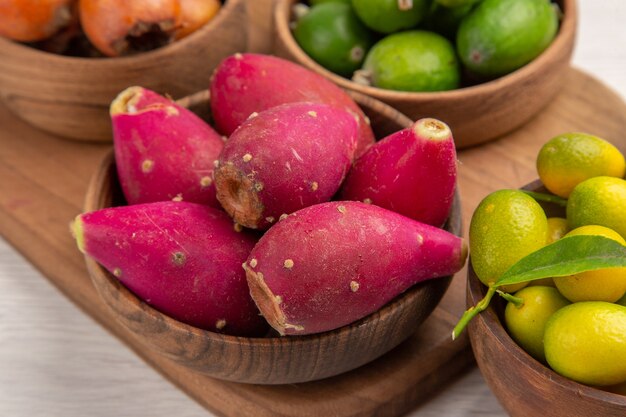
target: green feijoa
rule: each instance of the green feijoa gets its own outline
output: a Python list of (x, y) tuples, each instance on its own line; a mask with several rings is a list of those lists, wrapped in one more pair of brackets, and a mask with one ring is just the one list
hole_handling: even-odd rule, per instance
[(371, 85), (385, 89), (404, 91), (440, 91), (453, 89), (458, 87), (460, 78), (458, 62), (452, 44), (444, 37), (433, 32), (417, 30), (397, 33), (385, 37), (372, 47), (365, 60), (362, 71), (355, 75), (355, 81), (359, 82), (360, 76), (366, 78)]
[(511, 72), (523, 66), (538, 56), (551, 42), (555, 36), (558, 29), (558, 20), (557, 11), (549, 0), (484, 0), (467, 16), (463, 20), (457, 33), (457, 47), (459, 56), (464, 65), (472, 72), (485, 76), (500, 76)]
[(462, 7), (471, 6), (483, 0), (435, 0), (435, 3), (443, 6), (449, 8), (457, 8)]
[(320, 4), (332, 2), (336, 2), (349, 4), (352, 1), (350, 0), (309, 0), (309, 4), (312, 6), (314, 6)]
[(463, 18), (470, 13), (473, 7), (471, 4), (465, 6), (453, 7), (454, 8), (445, 7), (435, 3), (431, 8), (429, 12), (428, 17), (424, 22), (424, 28), (438, 33), (453, 41), (455, 41), (458, 28)]
[(375, 40), (375, 36), (358, 18), (349, 4), (338, 2), (329, 2), (313, 6), (297, 23), (293, 32), (295, 39), (303, 50), (314, 60), (327, 69), (340, 75), (348, 77), (360, 67), (367, 52)]
[(378, 32), (387, 34), (416, 27), (427, 15), (429, 4), (429, 0), (352, 0), (352, 4), (356, 13), (363, 22), (370, 28)]

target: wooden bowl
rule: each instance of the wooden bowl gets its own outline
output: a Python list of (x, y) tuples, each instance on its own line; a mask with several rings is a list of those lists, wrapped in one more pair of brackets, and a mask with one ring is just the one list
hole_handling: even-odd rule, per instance
[[(505, 303), (497, 295), (492, 301), (490, 307), (473, 319), (469, 326), (469, 336), (477, 363), (490, 388), (508, 413), (514, 417), (523, 417), (540, 415), (544, 417), (578, 416), (593, 417), (614, 417), (626, 415), (626, 396), (615, 394), (578, 383), (561, 376), (530, 356), (511, 339), (503, 325), (503, 314)], [(486, 288), (479, 280), (470, 265), (468, 269), (467, 306), (474, 305), (486, 294)], [(549, 216), (565, 216), (564, 209), (553, 204), (541, 203)], [(536, 181), (523, 188), (534, 191), (547, 192), (540, 181)]]
[[(198, 329), (175, 320), (159, 312), (140, 300), (99, 264), (86, 256), (87, 266), (95, 287), (118, 321), (129, 330), (148, 348), (153, 349), (189, 368), (212, 377), (239, 382), (262, 384), (282, 384), (304, 382), (330, 377), (356, 368), (377, 358), (402, 342), (413, 333), (437, 305), (451, 281), (451, 276), (415, 285), (376, 312), (354, 323), (335, 330), (314, 335), (258, 338), (236, 337)], [(118, 181), (112, 153), (104, 160), (92, 179), (86, 197), (85, 212), (124, 203)], [(410, 125), (411, 121), (393, 109), (368, 97), (356, 95), (355, 99), (369, 117), (379, 137)], [(446, 229), (457, 235), (461, 235), (461, 217), (459, 197), (457, 193)], [(202, 114), (208, 109), (208, 100), (198, 103), (197, 97), (184, 102)]]
[(0, 99), (18, 116), (32, 125), (48, 132), (68, 138), (86, 141), (111, 141), (109, 104), (121, 90), (133, 85), (138, 85), (177, 97), (182, 97), (208, 87), (212, 71), (224, 57), (236, 52), (243, 52), (247, 46), (246, 26), (241, 23), (246, 21), (245, 0), (227, 0), (217, 16), (210, 22), (186, 38), (161, 48), (132, 56), (115, 58), (92, 58), (70, 57), (45, 52), (0, 37)]
[(464, 148), (492, 140), (520, 126), (545, 107), (560, 89), (565, 79), (562, 75), (568, 67), (575, 41), (576, 23), (576, 0), (557, 0), (564, 14), (558, 34), (549, 47), (537, 58), (525, 66), (507, 75), (486, 83), (445, 92), (401, 92), (360, 85), (327, 70), (310, 58), (299, 46), (292, 35), (289, 24), (292, 18), (292, 7), (298, 0), (277, 0), (274, 12), (274, 28), (275, 32), (274, 51), (277, 55), (296, 62), (328, 78), (342, 87), (369, 95), (390, 105), (414, 120), (425, 117), (432, 117), (440, 119), (447, 123), (452, 129), (458, 149)]

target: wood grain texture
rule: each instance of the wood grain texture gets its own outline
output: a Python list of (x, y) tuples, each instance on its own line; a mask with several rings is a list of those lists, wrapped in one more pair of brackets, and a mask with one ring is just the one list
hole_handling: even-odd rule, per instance
[(519, 127), (544, 108), (561, 88), (565, 79), (563, 75), (567, 70), (574, 46), (576, 32), (577, 12), (575, 0), (564, 0), (558, 1), (565, 13), (558, 34), (550, 46), (537, 58), (522, 68), (510, 74), (486, 83), (451, 91), (427, 93), (401, 92), (360, 85), (326, 70), (314, 61), (297, 45), (289, 27), (291, 16), (291, 7), (298, 0), (277, 0), (274, 11), (274, 54), (296, 62), (326, 77), (344, 88), (367, 94), (391, 105), (414, 120), (425, 117), (439, 118), (451, 126), (458, 149), (468, 147), (492, 140)]
[[(307, 384), (274, 387), (221, 382), (182, 370), (180, 366), (142, 349), (134, 339), (112, 320), (90, 283), (83, 262), (68, 233), (68, 222), (79, 212), (89, 177), (109, 147), (71, 142), (52, 138), (16, 120), (4, 107), (0, 107), (0, 233), (17, 248), (75, 303), (128, 344), (139, 356), (203, 405), (218, 414), (232, 416), (292, 416), (309, 415), (394, 416), (412, 409), (448, 384), (471, 360), (463, 344), (449, 342), (449, 333), (464, 308), (464, 275), (457, 274), (439, 306), (416, 334), (398, 347), (372, 364), (340, 377)], [(618, 143), (626, 122), (626, 110), (622, 101), (607, 88), (592, 78), (577, 71), (565, 73), (565, 87), (553, 103), (521, 130), (483, 147), (466, 150), (459, 154), (459, 187), (463, 201), (463, 217), (466, 225), (475, 206), (488, 192), (505, 187), (515, 188), (535, 178), (534, 158), (542, 143), (552, 136), (570, 130), (587, 130)], [(459, 405), (458, 416), (481, 415), (484, 411), (480, 404), (468, 400)]]
[(178, 98), (208, 87), (212, 71), (223, 58), (233, 53), (245, 51), (247, 46), (246, 19), (245, 0), (229, 0), (213, 20), (188, 37), (156, 50), (128, 57), (114, 58), (76, 58), (47, 53), (8, 40), (0, 36), (0, 98), (8, 108), (21, 118), (34, 126), (52, 134), (83, 141), (111, 141), (111, 130), (109, 116), (109, 104), (117, 94), (129, 86), (138, 85)]
[[(5, 240), (0, 238), (0, 357), (0, 415), (16, 417), (134, 417), (142, 415), (157, 417), (201, 417), (214, 416), (158, 374), (122, 343), (80, 310), (66, 298)], [(618, 47), (626, 42), (626, 4), (621, 0), (579, 0), (580, 22), (573, 62), (610, 86), (626, 99), (626, 80), (622, 74), (626, 63), (626, 49)], [(503, 417), (507, 415), (485, 382), (477, 367), (459, 377), (446, 381), (437, 393), (428, 396), (426, 401), (414, 407), (407, 415), (413, 417)], [(0, 128), (0, 155), (4, 146), (12, 146)], [(607, 38), (615, 48), (607, 47)], [(0, 218), (0, 230), (5, 228)]]
[(274, 0), (247, 0), (246, 2), (248, 25), (247, 31), (248, 41), (248, 52), (263, 53), (270, 53), (273, 48), (273, 26), (272, 15)]
[[(170, 318), (140, 300), (99, 264), (87, 257), (87, 267), (94, 285), (105, 302), (113, 311), (118, 321), (141, 341), (146, 349), (153, 349), (189, 369), (212, 377), (231, 381), (260, 384), (289, 384), (317, 380), (341, 374), (370, 362), (395, 347), (413, 334), (438, 304), (449, 285), (452, 276), (422, 283), (413, 287), (376, 312), (354, 323), (332, 331), (304, 336), (255, 338), (237, 337), (201, 330)], [(85, 200), (85, 212), (124, 204), (115, 167), (113, 155), (109, 154), (103, 161), (90, 183)], [(370, 97), (355, 94), (354, 98), (369, 118), (381, 138), (411, 125), (410, 120), (388, 106)], [(460, 201), (457, 194), (445, 229), (457, 235), (462, 234)], [(186, 100), (179, 100), (178, 104), (185, 104), (202, 114), (210, 107), (208, 94), (206, 90)]]
[[(501, 298), (497, 297), (492, 300), (490, 307), (471, 322), (469, 327), (471, 343), (479, 367), (492, 391), (512, 417), (523, 417), (537, 415), (548, 417), (574, 416), (597, 417), (613, 417), (624, 416), (626, 412), (626, 396), (615, 394), (580, 384), (559, 375), (530, 356), (511, 339), (503, 325), (505, 304)], [(486, 287), (481, 283), (470, 266), (468, 273), (467, 305), (475, 305), (486, 293)], [(565, 217), (565, 209), (556, 205), (540, 202), (547, 215)], [(547, 191), (541, 182), (536, 180), (524, 188), (528, 190), (546, 193)], [(626, 146), (626, 140), (622, 137), (619, 142), (613, 143), (620, 145), (623, 151)]]

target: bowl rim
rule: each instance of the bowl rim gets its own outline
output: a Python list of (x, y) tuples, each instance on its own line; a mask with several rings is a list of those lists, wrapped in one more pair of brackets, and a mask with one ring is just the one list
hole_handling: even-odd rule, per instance
[(195, 42), (222, 25), (222, 22), (228, 18), (231, 13), (239, 7), (244, 7), (247, 0), (225, 0), (215, 17), (192, 33), (185, 37), (158, 48), (132, 55), (125, 56), (109, 57), (105, 56), (96, 58), (92, 57), (74, 56), (63, 55), (38, 49), (17, 41), (0, 36), (0, 50), (6, 50), (8, 54), (2, 54), (2, 56), (13, 55), (25, 55), (25, 59), (33, 58), (40, 59), (44, 58), (50, 62), (87, 65), (96, 65), (99, 67), (109, 65), (114, 65), (132, 63), (150, 59), (157, 59), (169, 56), (169, 54), (175, 54), (181, 49), (185, 49), (190, 43)]
[(296, 42), (289, 27), (292, 5), (296, 0), (275, 0), (273, 19), (276, 34), (298, 63), (314, 71), (344, 88), (355, 90), (379, 98), (400, 101), (427, 100), (433, 101), (463, 98), (473, 94), (482, 94), (489, 95), (501, 89), (507, 89), (529, 78), (550, 62), (552, 56), (559, 50), (566, 49), (575, 37), (577, 16), (577, 9), (576, 0), (560, 0), (562, 4), (562, 16), (556, 36), (550, 44), (541, 54), (525, 65), (515, 71), (479, 84), (446, 91), (424, 92), (412, 92), (392, 90), (358, 84), (349, 79), (340, 76), (324, 68), (305, 53)]
[[(542, 378), (557, 384), (561, 389), (573, 392), (584, 399), (608, 403), (615, 406), (626, 407), (626, 396), (610, 392), (591, 386), (579, 383), (560, 375), (546, 365), (542, 364), (527, 353), (510, 337), (499, 317), (493, 305), (489, 305), (489, 307), (475, 318), (489, 334), (490, 338), (500, 345), (516, 361), (523, 364), (532, 372)], [(472, 267), (470, 254), (468, 258), (467, 287), (467, 302), (475, 305), (486, 293), (486, 287), (481, 283)], [(544, 190), (543, 183), (537, 178), (520, 189), (533, 191)], [(469, 332), (473, 333), (475, 326), (469, 325)]]

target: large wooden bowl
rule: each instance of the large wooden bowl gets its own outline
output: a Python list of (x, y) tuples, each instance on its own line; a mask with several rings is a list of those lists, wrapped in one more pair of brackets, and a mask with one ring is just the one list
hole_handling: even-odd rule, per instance
[[(451, 281), (451, 277), (441, 278), (416, 285), (376, 312), (354, 323), (335, 330), (314, 335), (258, 338), (235, 337), (198, 329), (175, 320), (159, 312), (140, 300), (99, 264), (86, 256), (87, 266), (95, 287), (118, 321), (132, 332), (147, 349), (153, 349), (189, 368), (212, 377), (239, 382), (262, 384), (283, 384), (310, 381), (333, 376), (353, 369), (369, 362), (387, 352), (413, 334), (439, 302)], [(92, 180), (86, 196), (85, 212), (124, 203), (117, 178), (112, 154), (105, 158)], [(373, 99), (357, 95), (355, 99), (370, 118), (377, 135), (382, 136), (410, 125), (411, 121), (393, 109)], [(446, 228), (457, 235), (461, 235), (461, 216), (459, 199), (457, 194)], [(200, 115), (208, 111), (208, 101), (192, 106)]]
[(529, 64), (510, 74), (482, 84), (450, 91), (421, 93), (394, 91), (360, 85), (327, 70), (315, 62), (299, 47), (292, 34), (288, 24), (292, 18), (292, 6), (299, 0), (277, 0), (274, 12), (274, 50), (277, 55), (299, 63), (328, 78), (342, 87), (368, 95), (389, 104), (414, 120), (425, 117), (434, 117), (442, 120), (451, 126), (458, 149), (468, 147), (498, 138), (523, 124), (545, 107), (560, 89), (565, 78), (563, 74), (569, 65), (575, 41), (576, 23), (576, 0), (557, 0), (564, 13), (557, 36), (548, 48), (538, 57)]
[(50, 133), (73, 139), (88, 141), (111, 141), (111, 131), (109, 112), (109, 104), (120, 91), (132, 85), (140, 85), (177, 98), (189, 95), (208, 86), (211, 73), (221, 60), (232, 53), (245, 51), (247, 43), (245, 0), (227, 0), (217, 16), (209, 23), (184, 39), (158, 49), (128, 57), (110, 58), (90, 58), (70, 57), (45, 52), (0, 37), (0, 99), (18, 116), (29, 123)]
[[(512, 417), (540, 416), (547, 417), (568, 417), (573, 416), (596, 417), (624, 417), (626, 413), (626, 396), (615, 394), (581, 384), (563, 377), (530, 356), (511, 339), (503, 325), (504, 302), (497, 295), (492, 301), (490, 307), (473, 319), (469, 326), (469, 334), (476, 361), (489, 386), (502, 405)], [(470, 265), (468, 269), (467, 306), (474, 305), (486, 294), (486, 288), (479, 280)], [(548, 215), (564, 217), (564, 209), (552, 204), (541, 204)], [(540, 181), (536, 181), (523, 188), (535, 191), (546, 192)]]

